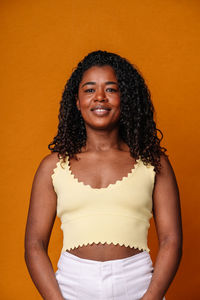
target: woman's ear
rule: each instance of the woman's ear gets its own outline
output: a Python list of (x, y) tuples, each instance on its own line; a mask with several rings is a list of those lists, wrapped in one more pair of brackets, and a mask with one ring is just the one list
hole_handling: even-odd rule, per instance
[(80, 110), (80, 104), (78, 96), (77, 95), (75, 96), (76, 100), (76, 105), (78, 110)]

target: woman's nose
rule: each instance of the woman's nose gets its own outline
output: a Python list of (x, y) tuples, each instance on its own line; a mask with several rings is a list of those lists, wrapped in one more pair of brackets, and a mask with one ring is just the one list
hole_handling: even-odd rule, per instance
[(97, 100), (105, 100), (106, 98), (106, 97), (104, 89), (99, 89), (96, 91), (96, 95), (95, 96)]

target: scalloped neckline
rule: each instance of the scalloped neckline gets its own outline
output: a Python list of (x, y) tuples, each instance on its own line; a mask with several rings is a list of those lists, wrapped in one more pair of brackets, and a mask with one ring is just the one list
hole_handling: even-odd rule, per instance
[(91, 190), (97, 191), (101, 191), (113, 188), (114, 187), (118, 186), (118, 184), (121, 184), (130, 178), (131, 175), (134, 174), (134, 173), (138, 167), (141, 160), (140, 158), (136, 160), (135, 164), (134, 165), (128, 174), (124, 176), (120, 179), (116, 180), (115, 183), (111, 183), (106, 187), (98, 188), (94, 188), (90, 185), (89, 184), (85, 184), (83, 181), (79, 181), (79, 180), (72, 172), (68, 155), (66, 156), (67, 160), (66, 162), (67, 168), (67, 170), (69, 174), (76, 183)]

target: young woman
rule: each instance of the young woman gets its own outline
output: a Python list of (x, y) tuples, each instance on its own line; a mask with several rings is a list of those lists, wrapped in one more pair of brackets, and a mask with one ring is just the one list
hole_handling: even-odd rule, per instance
[[(116, 54), (103, 51), (96, 51), (89, 54), (79, 63), (66, 84), (60, 105), (58, 133), (49, 147), (51, 153), (42, 159), (34, 178), (25, 235), (25, 260), (32, 279), (43, 298), (47, 300), (88, 300), (93, 299), (140, 300), (162, 300), (177, 271), (182, 255), (182, 230), (179, 192), (174, 172), (164, 147), (159, 146), (161, 139), (157, 135), (158, 130), (154, 120), (154, 110), (149, 91), (141, 74), (128, 60)], [(63, 246), (58, 264), (58, 268), (55, 274), (48, 253), (48, 245), (56, 214), (60, 217), (63, 234)], [(153, 267), (147, 243), (149, 223), (152, 216), (154, 217), (159, 243), (159, 250)]]

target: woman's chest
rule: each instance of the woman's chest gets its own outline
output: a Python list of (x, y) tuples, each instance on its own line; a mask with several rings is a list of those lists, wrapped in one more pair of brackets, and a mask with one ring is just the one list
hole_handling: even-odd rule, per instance
[(76, 160), (68, 160), (66, 166), (70, 175), (78, 182), (80, 182), (85, 185), (87, 185), (94, 189), (99, 189), (106, 188), (117, 183), (117, 182), (122, 181), (133, 173), (137, 166), (138, 161), (132, 158), (126, 159), (106, 159), (98, 158), (100, 159), (86, 160), (81, 160), (77, 162)]
[(154, 182), (154, 174), (151, 168), (146, 167), (139, 161), (133, 172), (129, 173), (128, 176), (124, 177), (120, 180), (118, 180), (114, 183), (102, 188), (93, 188), (90, 184), (86, 184), (86, 182), (80, 181), (70, 173), (68, 168), (59, 168), (55, 175), (53, 180), (54, 188), (57, 194), (57, 212), (58, 216), (65, 215), (66, 220), (72, 220), (80, 216), (94, 214), (120, 214), (132, 217), (133, 213), (137, 212), (138, 217), (142, 216), (145, 212), (150, 212), (152, 208), (152, 194)]

